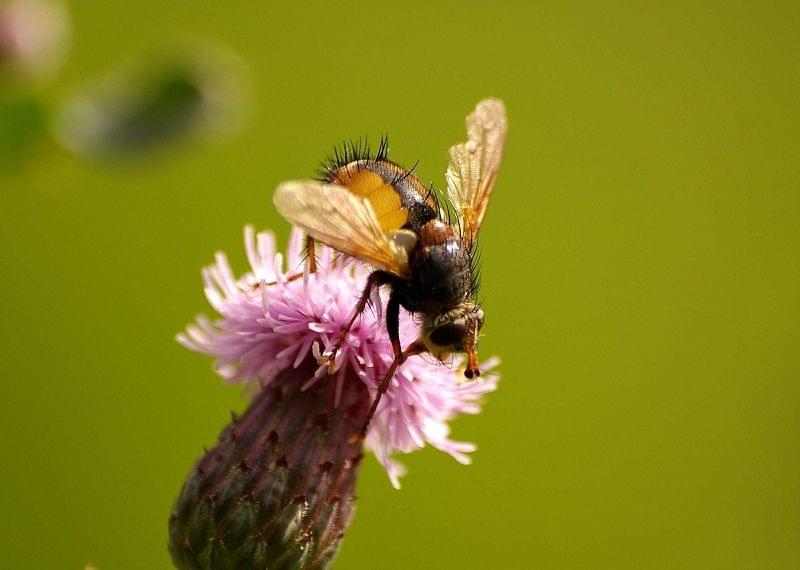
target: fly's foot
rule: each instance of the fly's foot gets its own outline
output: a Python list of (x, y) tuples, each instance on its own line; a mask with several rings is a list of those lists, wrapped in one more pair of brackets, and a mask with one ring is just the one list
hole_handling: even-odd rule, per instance
[(348, 444), (358, 444), (363, 443), (366, 438), (367, 433), (366, 432), (366, 426), (349, 437), (347, 441)]

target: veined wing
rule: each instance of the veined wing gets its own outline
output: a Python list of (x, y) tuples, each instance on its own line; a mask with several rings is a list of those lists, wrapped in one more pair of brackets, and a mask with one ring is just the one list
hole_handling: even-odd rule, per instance
[(355, 195), (343, 186), (308, 180), (286, 182), (279, 185), (274, 194), (274, 202), (278, 210), (287, 220), (300, 227), (313, 238), (339, 251), (364, 261), (403, 278), (408, 275), (408, 254), (416, 241), (416, 234), (407, 230), (385, 232), (369, 200)]
[(474, 110), (466, 119), (467, 141), (453, 146), (449, 149), (450, 161), (446, 174), (446, 178), (449, 198), (459, 215), (462, 228), (462, 236), (469, 247), (474, 243), (484, 217), (496, 180), (502, 159), (505, 143), (507, 128), (505, 106), (501, 100), (491, 98), (480, 101)]

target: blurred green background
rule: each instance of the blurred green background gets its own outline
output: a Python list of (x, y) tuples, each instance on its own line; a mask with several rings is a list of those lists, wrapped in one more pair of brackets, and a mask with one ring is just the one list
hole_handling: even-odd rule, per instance
[[(510, 129), (506, 159), (482, 237), (486, 325), (481, 355), (501, 355), (503, 380), (482, 414), (455, 422), (455, 436), (480, 444), (471, 467), (429, 449), (401, 459), (411, 468), (398, 493), (372, 458), (363, 463), (357, 512), (336, 568), (800, 568), (800, 255), (800, 106), (800, 4), (793, 2), (433, 3), (104, 1), (71, 2), (72, 48), (60, 73), (48, 85), (4, 87), (0, 133), (0, 266), (2, 270), (0, 428), (0, 568), (168, 569), (166, 519), (188, 469), (244, 401), (237, 388), (222, 386), (206, 358), (182, 349), (172, 338), (197, 312), (209, 313), (198, 272), (220, 248), (244, 271), (241, 231), (246, 222), (288, 234), (270, 201), (279, 180), (310, 176), (328, 149), (345, 138), (391, 134), (391, 156), (442, 186), (448, 145), (463, 139), (463, 117), (480, 98), (493, 94), (507, 101)], [(187, 38), (214, 41), (237, 52), (247, 67), (253, 105), (238, 135), (186, 139), (119, 161), (75, 156), (49, 138), (63, 101), (90, 81)]]

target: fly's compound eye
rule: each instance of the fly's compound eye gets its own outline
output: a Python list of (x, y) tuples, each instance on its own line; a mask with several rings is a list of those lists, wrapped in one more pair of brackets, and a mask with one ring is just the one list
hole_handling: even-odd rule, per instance
[(433, 330), (430, 335), (430, 341), (436, 345), (445, 347), (450, 346), (456, 346), (461, 344), (466, 333), (466, 328), (464, 323), (452, 322), (440, 326)]

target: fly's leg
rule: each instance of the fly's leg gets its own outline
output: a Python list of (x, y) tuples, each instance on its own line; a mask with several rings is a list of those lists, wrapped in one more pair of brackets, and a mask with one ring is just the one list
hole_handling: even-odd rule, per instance
[(387, 315), (387, 327), (394, 354), (394, 358), (379, 386), (361, 430), (351, 438), (351, 442), (362, 441), (366, 438), (367, 430), (382, 397), (386, 391), (398, 367), (410, 356), (421, 354), (427, 350), (422, 340), (415, 341), (403, 351), (401, 347), (399, 336), (399, 311), (400, 305), (395, 295), (392, 295), (387, 305), (386, 311)]
[(317, 267), (315, 252), (315, 243), (314, 238), (307, 234), (306, 239), (306, 256), (308, 261), (309, 273), (316, 273)]
[[(249, 287), (254, 291), (258, 291), (262, 285), (267, 287), (278, 284), (278, 281), (272, 281), (268, 282), (264, 281), (257, 281), (250, 284)], [(289, 276), (284, 280), (287, 282), (291, 282), (301, 278), (304, 274), (301, 272)], [(247, 291), (246, 287), (240, 286), (241, 291)]]
[(391, 275), (382, 271), (375, 271), (369, 275), (364, 289), (357, 303), (352, 316), (345, 326), (338, 341), (330, 351), (319, 359), (319, 364), (328, 363), (330, 375), (334, 372), (335, 362), (336, 355), (344, 343), (348, 334), (356, 320), (363, 312), (370, 299), (373, 288), (389, 282)]
[[(315, 252), (315, 241), (313, 237), (306, 235), (306, 258), (308, 262), (309, 273), (316, 273), (317, 267)], [(304, 273), (300, 272), (286, 278), (286, 282), (291, 282), (303, 277)], [(252, 284), (252, 290), (257, 290), (261, 287), (262, 282), (256, 282)], [(269, 286), (277, 284), (277, 281), (273, 281), (269, 282), (263, 282), (264, 286)]]

